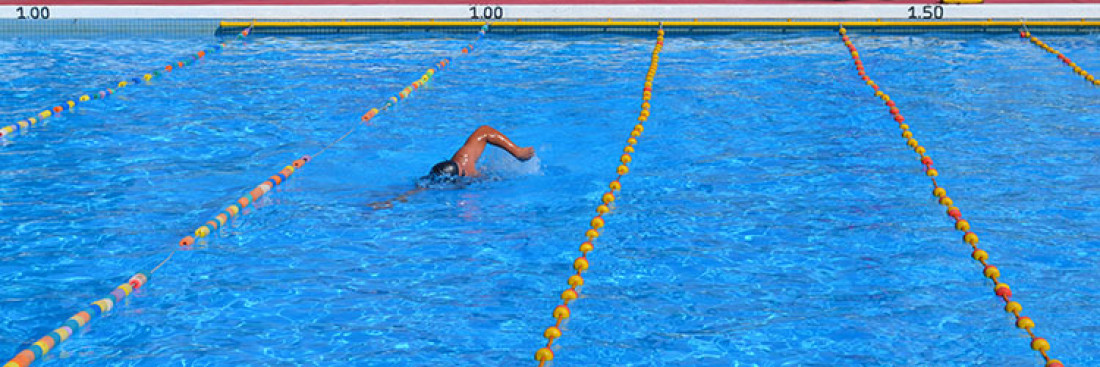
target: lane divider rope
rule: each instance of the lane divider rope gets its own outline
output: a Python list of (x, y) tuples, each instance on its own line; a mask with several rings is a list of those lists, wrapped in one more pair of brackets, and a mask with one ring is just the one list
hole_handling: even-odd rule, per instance
[[(390, 97), (384, 105), (379, 108), (373, 108), (360, 117), (363, 125), (369, 125), (371, 120), (379, 115), (392, 109), (401, 101), (407, 98), (414, 92), (419, 89), (428, 85), (437, 71), (441, 71), (452, 63), (454, 58), (472, 53), (479, 42), (485, 35), (489, 28), (489, 23), (485, 23), (479, 30), (476, 39), (461, 49), (458, 55), (451, 57), (446, 57), (435, 64), (435, 68), (430, 68), (418, 79), (395, 95)], [(313, 157), (319, 156), (331, 147), (353, 133), (360, 125), (357, 124), (342, 136), (327, 145), (317, 152), (313, 154)]]
[(992, 281), (994, 288), (994, 293), (1005, 302), (1005, 311), (1015, 316), (1017, 327), (1025, 330), (1031, 338), (1031, 348), (1039, 352), (1046, 361), (1045, 367), (1063, 367), (1062, 362), (1051, 358), (1047, 353), (1050, 349), (1050, 344), (1044, 339), (1036, 336), (1032, 330), (1036, 325), (1029, 317), (1021, 316), (1022, 308), (1021, 304), (1011, 300), (1012, 292), (1008, 284), (999, 280), (1001, 275), (998, 268), (988, 263), (989, 256), (987, 252), (978, 248), (979, 238), (971, 229), (969, 222), (963, 218), (960, 209), (954, 205), (953, 200), (947, 196), (946, 190), (935, 182), (939, 172), (934, 168), (932, 159), (926, 154), (926, 150), (914, 137), (895, 103), (866, 73), (858, 52), (848, 36), (845, 28), (842, 25), (839, 29), (839, 35), (849, 50), (858, 74), (865, 83), (874, 90), (875, 96), (883, 100), (902, 131), (901, 136), (906, 140), (906, 144), (916, 152), (924, 168), (926, 176), (930, 178), (933, 188), (932, 194), (938, 199), (938, 203), (948, 208), (946, 214), (955, 220), (955, 229), (964, 233), (962, 240), (973, 248), (971, 257), (983, 265), (983, 274)]
[(534, 356), (540, 367), (555, 357), (552, 348), (554, 341), (562, 336), (561, 328), (563, 321), (572, 316), (568, 304), (580, 297), (579, 288), (585, 283), (581, 274), (589, 268), (587, 253), (594, 249), (594, 245), (605, 223), (603, 216), (611, 211), (617, 194), (621, 189), (621, 178), (629, 172), (628, 164), (633, 160), (631, 154), (635, 151), (634, 146), (644, 130), (643, 123), (648, 121), (653, 80), (658, 66), (659, 54), (663, 46), (664, 36), (663, 24), (658, 24), (658, 37), (651, 56), (651, 63), (646, 76), (642, 97), (641, 111), (626, 146), (620, 159), (621, 164), (617, 168), (617, 177), (609, 183), (609, 192), (602, 195), (601, 199), (602, 203), (596, 208), (597, 216), (590, 221), (591, 228), (586, 231), (587, 240), (581, 244), (579, 249), (582, 255), (574, 260), (573, 267), (576, 273), (568, 278), (567, 282), (570, 287), (561, 293), (562, 304), (555, 307), (552, 316), (557, 320), (554, 326), (549, 326), (542, 335), (548, 340), (546, 346), (537, 350)]
[(1100, 79), (1098, 79), (1072, 61), (1069, 57), (1045, 43), (1031, 33), (1027, 28), (1026, 24), (1024, 24), (1019, 37), (1027, 39), (1033, 44), (1048, 52), (1057, 56), (1064, 64), (1072, 69), (1077, 74), (1083, 77), (1087, 81), (1095, 85), (1100, 86)]
[[(167, 256), (150, 270), (136, 273), (126, 282), (116, 287), (109, 296), (91, 303), (88, 308), (70, 317), (61, 326), (20, 352), (13, 358), (4, 364), (3, 367), (27, 367), (67, 339), (95, 318), (107, 313), (116, 305), (147, 283), (158, 270), (169, 261), (179, 249), (188, 250), (195, 242), (195, 237), (202, 238), (225, 226), (229, 220), (243, 214), (245, 208), (286, 181), (301, 168), (332, 146), (349, 135), (361, 124), (365, 124), (381, 112), (392, 109), (398, 102), (405, 99), (414, 91), (428, 84), (435, 73), (435, 69), (429, 69), (422, 77), (388, 100), (381, 108), (372, 109), (349, 131), (311, 156), (307, 155), (295, 160), (248, 192), (213, 218), (195, 230), (193, 236), (186, 236), (179, 241), (179, 247), (171, 250)], [(476, 43), (484, 36), (488, 28), (487, 22), (481, 29), (475, 42), (467, 45), (460, 51), (463, 55), (472, 52)], [(445, 58), (435, 65), (441, 70), (450, 64), (452, 58)]]
[[(62, 116), (62, 112), (71, 111), (79, 105), (99, 100), (103, 100), (129, 86), (134, 86), (142, 84), (193, 64), (202, 59), (207, 55), (219, 53), (225, 48), (229, 46), (229, 42), (221, 42), (190, 55), (188, 59), (171, 63), (160, 69), (147, 73), (141, 76), (120, 81), (112, 88), (108, 88), (89, 94), (84, 94), (73, 100), (69, 100), (56, 106), (44, 110), (35, 115), (0, 128), (0, 138), (10, 138), (15, 132), (24, 131), (48, 119)], [(251, 26), (241, 31), (234, 39), (238, 41), (248, 36), (252, 30)]]

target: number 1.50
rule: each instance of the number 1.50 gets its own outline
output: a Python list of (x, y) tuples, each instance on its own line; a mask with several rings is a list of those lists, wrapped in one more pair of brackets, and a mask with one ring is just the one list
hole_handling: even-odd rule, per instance
[(910, 6), (908, 9), (909, 14), (908, 19), (943, 19), (944, 11), (942, 6), (925, 5), (921, 8), (921, 12), (919, 15), (917, 12), (917, 8), (914, 6)]

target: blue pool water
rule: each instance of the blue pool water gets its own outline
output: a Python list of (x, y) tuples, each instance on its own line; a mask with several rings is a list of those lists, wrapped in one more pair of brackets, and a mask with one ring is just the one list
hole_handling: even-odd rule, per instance
[[(317, 158), (217, 235), (173, 257), (142, 290), (48, 355), (41, 366), (404, 365), (514, 366), (532, 365), (587, 227), (636, 118), (654, 36), (501, 36), (490, 33), (475, 53), (458, 59), (429, 86)], [(652, 112), (614, 212), (590, 257), (591, 269), (556, 350), (556, 366), (1040, 365), (1041, 359), (1006, 312), (947, 216), (888, 112), (859, 79), (834, 32), (667, 37), (656, 79)], [(0, 144), (0, 359), (12, 356), (123, 281), (162, 260), (185, 235), (294, 159), (314, 152), (355, 125), (361, 115), (421, 76), (425, 69), (475, 38), (472, 33), (319, 37), (256, 37), (187, 69), (86, 107)], [(941, 173), (939, 180), (964, 213), (1041, 336), (1052, 342), (1051, 355), (1072, 366), (1100, 364), (1099, 268), (1100, 182), (1097, 90), (1044, 51), (1010, 34), (878, 34), (851, 32), (869, 73), (893, 98)], [(9, 123), (86, 92), (162, 67), (215, 41), (209, 37), (150, 39), (0, 39), (0, 112)], [(403, 192), (484, 123), (537, 150), (537, 159), (522, 164), (493, 149), (481, 161), (491, 178), (464, 188), (429, 190), (380, 211), (368, 206)], [(1039, 35), (1088, 70), (1100, 71), (1100, 40), (1094, 35)]]

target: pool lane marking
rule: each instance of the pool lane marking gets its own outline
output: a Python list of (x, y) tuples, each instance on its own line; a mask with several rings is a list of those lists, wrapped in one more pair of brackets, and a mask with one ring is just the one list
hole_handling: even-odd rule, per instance
[[(163, 68), (163, 72), (159, 69), (131, 79), (119, 81), (114, 88), (107, 88), (91, 94), (84, 94), (74, 100), (69, 100), (54, 107), (45, 109), (34, 116), (20, 120), (15, 123), (0, 128), (0, 138), (12, 136), (18, 131), (25, 131), (39, 123), (53, 117), (59, 117), (63, 111), (71, 111), (76, 108), (78, 104), (82, 104), (98, 100), (103, 100), (128, 86), (141, 84), (187, 66), (192, 64), (203, 58), (208, 54), (218, 53), (228, 46), (229, 42), (222, 42), (199, 51), (186, 60), (170, 63)], [(236, 36), (235, 40), (242, 40), (252, 32), (252, 27), (250, 26), (243, 30)]]
[[(347, 133), (323, 148), (312, 156), (306, 155), (294, 161), (247, 193), (203, 225), (196, 229), (193, 236), (186, 236), (179, 241), (180, 247), (172, 249), (167, 256), (149, 271), (135, 273), (127, 283), (121, 284), (112, 291), (109, 296), (91, 303), (88, 309), (79, 312), (68, 319), (61, 326), (20, 352), (1, 367), (27, 367), (66, 340), (78, 330), (96, 317), (107, 313), (117, 304), (148, 282), (152, 275), (170, 260), (179, 249), (187, 250), (195, 243), (195, 237), (203, 238), (223, 227), (229, 220), (243, 214), (248, 205), (274, 189), (287, 180), (302, 167), (336, 143), (351, 134), (359, 124), (365, 124), (382, 111), (390, 110), (400, 101), (405, 99), (414, 91), (427, 84), (435, 73), (430, 68), (429, 72), (387, 101), (381, 108), (372, 109), (363, 116), (360, 122)], [(479, 32), (476, 40), (461, 49), (462, 55), (472, 52), (476, 43), (484, 36), (488, 26), (487, 22)], [(451, 63), (451, 58), (445, 58), (435, 65), (441, 70)]]
[(1035, 36), (1034, 37), (1027, 28), (1026, 23), (1023, 26), (1024, 29), (1020, 31), (1020, 37), (1028, 39), (1031, 43), (1048, 52), (1057, 56), (1064, 64), (1072, 69), (1077, 74), (1083, 77), (1087, 81), (1095, 85), (1100, 86), (1100, 79), (1096, 78), (1087, 71), (1079, 66), (1064, 54), (1045, 43)]
[(534, 357), (541, 367), (548, 361), (552, 361), (554, 357), (552, 348), (554, 341), (562, 335), (561, 326), (564, 320), (569, 318), (571, 314), (568, 303), (579, 298), (579, 287), (585, 283), (581, 274), (589, 268), (587, 253), (593, 250), (595, 241), (605, 223), (602, 215), (609, 213), (616, 198), (615, 194), (621, 190), (620, 179), (630, 171), (628, 165), (632, 160), (631, 156), (638, 138), (644, 130), (643, 123), (648, 120), (653, 80), (658, 66), (659, 54), (663, 46), (664, 28), (658, 23), (657, 40), (652, 53), (651, 62), (643, 88), (641, 110), (636, 124), (627, 141), (627, 145), (623, 150), (624, 154), (619, 159), (621, 163), (617, 168), (617, 177), (609, 183), (609, 192), (602, 195), (601, 199), (602, 203), (596, 208), (597, 216), (590, 221), (591, 228), (585, 232), (587, 240), (581, 244), (579, 249), (582, 255), (574, 260), (573, 267), (576, 273), (568, 278), (567, 282), (570, 287), (561, 293), (562, 304), (555, 307), (552, 316), (557, 320), (554, 326), (548, 327), (542, 335), (548, 340), (546, 346), (537, 350)]
[(933, 196), (937, 197), (940, 204), (948, 208), (946, 214), (955, 220), (955, 229), (964, 233), (962, 240), (971, 246), (973, 250), (971, 257), (982, 264), (984, 276), (992, 280), (994, 287), (994, 293), (1005, 302), (1005, 311), (1014, 315), (1016, 319), (1016, 326), (1025, 330), (1032, 339), (1031, 348), (1039, 352), (1046, 361), (1045, 367), (1063, 367), (1062, 362), (1051, 358), (1047, 353), (1051, 346), (1045, 339), (1035, 336), (1032, 330), (1036, 325), (1029, 317), (1021, 316), (1022, 306), (1017, 302), (1011, 300), (1012, 293), (1009, 284), (999, 281), (1000, 274), (999, 269), (987, 262), (989, 256), (987, 252), (978, 248), (979, 238), (971, 229), (970, 224), (963, 218), (960, 210), (947, 195), (945, 189), (936, 182), (938, 171), (932, 167), (933, 161), (926, 153), (926, 149), (915, 139), (908, 125), (904, 123), (905, 119), (889, 96), (867, 75), (857, 50), (848, 37), (846, 29), (841, 25), (839, 32), (842, 40), (849, 50), (859, 75), (864, 82), (874, 90), (875, 96), (883, 100), (902, 131), (901, 136), (906, 139), (907, 145), (919, 155), (920, 162), (924, 165), (925, 174), (929, 177), (934, 188)]

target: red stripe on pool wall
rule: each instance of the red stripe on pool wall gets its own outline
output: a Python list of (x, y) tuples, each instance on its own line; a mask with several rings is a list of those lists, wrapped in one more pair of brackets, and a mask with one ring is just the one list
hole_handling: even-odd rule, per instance
[[(509, 0), (505, 2), (460, 0), (421, 0), (413, 1), (391, 0), (233, 0), (226, 1), (210, 0), (29, 0), (0, 0), (0, 5), (48, 6), (53, 5), (67, 5), (90, 6), (102, 5), (115, 6), (163, 6), (186, 5), (225, 6), (247, 5), (252, 6), (272, 5), (276, 6), (287, 5), (458, 5), (484, 4), (491, 5), (682, 5), (705, 4), (709, 5), (722, 4), (736, 5), (805, 4), (888, 4), (899, 5), (908, 4), (939, 3), (939, 1), (919, 0), (906, 1), (888, 0), (594, 0)], [(1099, 0), (986, 0), (985, 3), (1040, 4), (1069, 3), (1100, 3)], [(980, 4), (973, 4), (967, 6), (980, 6)]]

